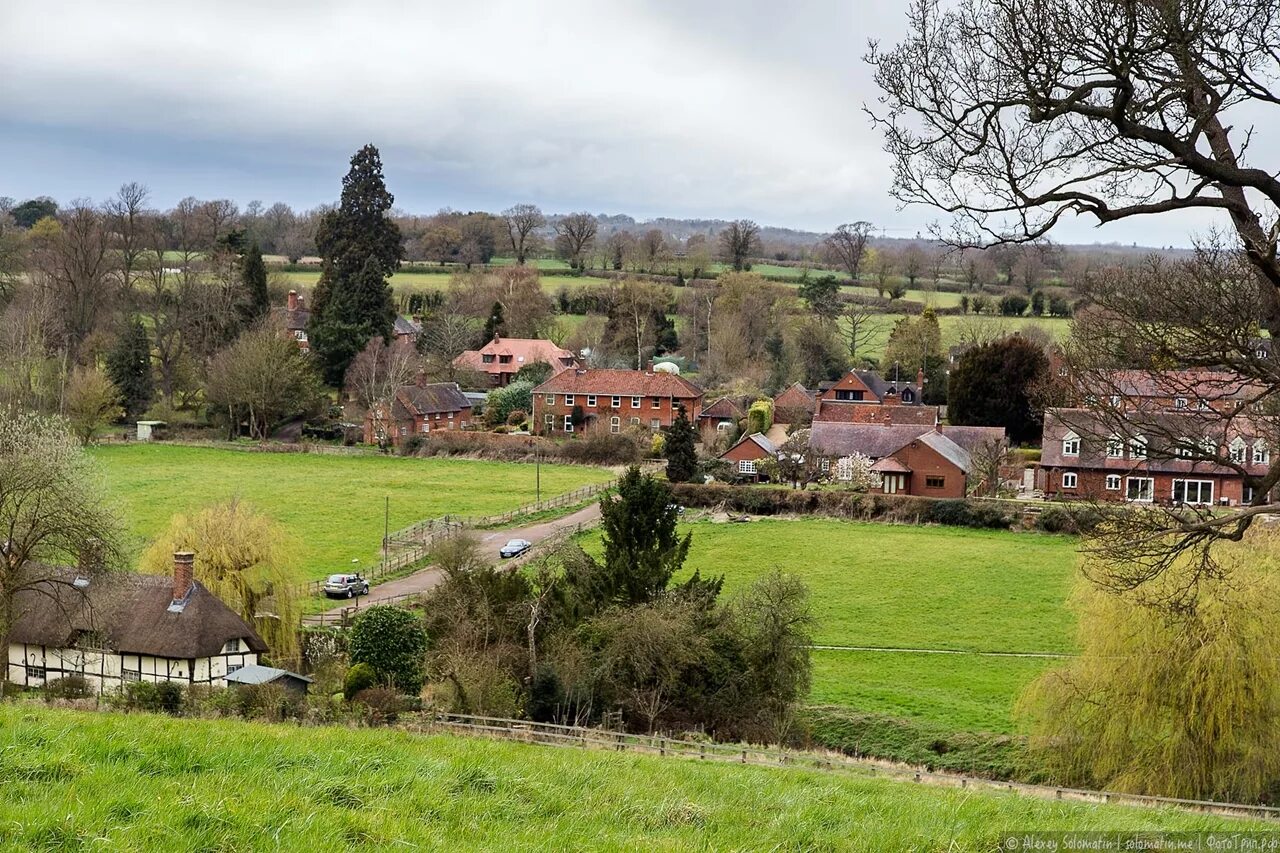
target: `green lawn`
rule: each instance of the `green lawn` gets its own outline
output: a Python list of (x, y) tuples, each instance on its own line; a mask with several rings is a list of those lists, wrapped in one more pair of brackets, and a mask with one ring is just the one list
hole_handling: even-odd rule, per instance
[(1010, 830), (1244, 830), (1258, 825), (1180, 812), (1060, 802), (998, 792), (935, 788), (904, 781), (572, 750), (445, 736), (416, 736), (388, 730), (320, 728), (55, 710), (9, 704), (0, 709), (0, 843), (14, 850), (100, 849), (150, 851), (394, 849), (461, 850), (992, 850)]
[[(237, 496), (286, 525), (299, 540), (306, 577), (318, 578), (350, 565), (353, 559), (367, 560), (376, 556), (384, 529), (384, 498), (390, 497), (390, 526), (393, 531), (421, 519), (448, 514), (471, 515), (490, 514), (515, 508), (535, 500), (534, 465), (468, 460), (268, 453), (163, 445), (136, 444), (92, 449), (131, 532), (143, 541), (161, 531), (174, 515)], [(613, 477), (607, 469), (545, 464), (541, 466), (542, 495), (551, 496)]]
[[(815, 642), (820, 645), (997, 652), (1070, 653), (1074, 648), (1074, 621), (1066, 605), (1074, 565), (1076, 542), (1070, 537), (931, 526), (888, 525), (810, 518), (797, 520), (758, 519), (746, 524), (693, 523), (685, 526), (694, 536), (686, 568), (725, 577), (725, 595), (732, 595), (774, 567), (800, 577), (808, 585), (816, 619)], [(956, 729), (1010, 731), (1012, 704), (1024, 686), (1054, 659), (815, 650), (812, 701), (939, 723)], [(598, 533), (584, 544), (598, 550)]]

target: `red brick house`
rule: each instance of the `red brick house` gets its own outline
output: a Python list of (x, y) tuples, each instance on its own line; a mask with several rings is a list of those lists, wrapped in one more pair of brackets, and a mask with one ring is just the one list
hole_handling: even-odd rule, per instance
[(721, 397), (704, 408), (698, 418), (698, 424), (700, 431), (706, 435), (733, 434), (738, 428), (739, 424), (745, 416), (745, 412), (733, 401), (726, 397)]
[(433, 431), (466, 429), (470, 426), (471, 403), (455, 383), (428, 383), (420, 381), (400, 388), (395, 394), (389, 413), (377, 407), (366, 413), (364, 428), (364, 443), (369, 444), (382, 444), (385, 440), (396, 447), (413, 435), (426, 435)]
[(272, 309), (274, 314), (280, 319), (287, 335), (297, 341), (299, 348), (305, 351), (309, 350), (309, 343), (307, 331), (311, 313), (306, 307), (304, 298), (295, 290), (289, 290), (285, 308)]
[(453, 360), (454, 366), (488, 374), (494, 388), (508, 385), (522, 367), (539, 362), (550, 364), (554, 374), (579, 366), (578, 358), (571, 351), (561, 348), (549, 340), (537, 339), (502, 338), (497, 336), (480, 349), (465, 351)]
[(1037, 486), (1050, 498), (1093, 500), (1169, 505), (1239, 505), (1253, 502), (1256, 485), (1269, 469), (1271, 448), (1267, 435), (1275, 436), (1277, 425), (1245, 416), (1222, 418), (1216, 412), (1170, 411), (1144, 415), (1122, 425), (1098, 411), (1062, 408), (1046, 410), (1041, 464), (1037, 472)]
[(849, 371), (838, 381), (822, 387), (817, 395), (813, 418), (814, 422), (901, 424), (932, 426), (938, 423), (938, 407), (921, 405), (921, 396), (924, 378), (922, 372), (918, 372), (915, 383), (887, 380), (872, 371)]
[(683, 404), (688, 419), (696, 424), (702, 411), (702, 391), (686, 379), (671, 373), (612, 369), (577, 369), (563, 371), (535, 388), (533, 394), (533, 425), (543, 435), (569, 434), (597, 427), (616, 434), (628, 426), (638, 426), (656, 430), (669, 427), (676, 417), (677, 408)]
[(806, 389), (802, 384), (797, 382), (785, 389), (773, 398), (775, 422), (791, 424), (811, 422), (816, 406), (816, 392)]
[(741, 477), (760, 481), (766, 479), (758, 469), (760, 461), (777, 456), (777, 448), (767, 437), (759, 433), (744, 436), (730, 448), (720, 455), (720, 459), (730, 462), (734, 472)]

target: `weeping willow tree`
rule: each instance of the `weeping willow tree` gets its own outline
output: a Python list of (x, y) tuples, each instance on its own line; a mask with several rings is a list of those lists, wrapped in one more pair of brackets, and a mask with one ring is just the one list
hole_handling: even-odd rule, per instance
[[(1072, 604), (1079, 617), (1082, 654), (1063, 669), (1048, 672), (1030, 686), (1018, 702), (1018, 714), (1030, 732), (1032, 748), (1056, 782), (1167, 796), (1255, 801), (1275, 799), (1280, 792), (1280, 630), (1280, 531), (1256, 528), (1241, 542), (1218, 545), (1221, 571), (1208, 578), (1198, 571), (1195, 555), (1190, 553), (1163, 576), (1131, 592), (1111, 592), (1088, 580), (1102, 555), (1085, 556)], [(1158, 605), (1175, 594), (1185, 605), (1175, 611)]]
[(274, 663), (295, 666), (298, 658), (297, 628), (301, 614), (296, 585), (298, 581), (297, 546), (284, 527), (235, 499), (211, 506), (193, 514), (175, 516), (168, 529), (157, 538), (143, 556), (142, 571), (161, 575), (171, 571), (174, 551), (187, 550), (195, 552), (194, 577), (250, 623), (269, 646)]

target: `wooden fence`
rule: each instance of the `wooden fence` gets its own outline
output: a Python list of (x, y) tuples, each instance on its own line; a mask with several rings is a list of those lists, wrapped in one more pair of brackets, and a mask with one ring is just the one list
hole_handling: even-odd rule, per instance
[(403, 723), (403, 728), (421, 733), (441, 731), (510, 740), (541, 745), (650, 754), (666, 757), (772, 767), (802, 768), (846, 773), (868, 777), (884, 777), (938, 786), (969, 789), (1008, 791), (1044, 799), (1116, 804), (1157, 808), (1172, 808), (1229, 817), (1280, 821), (1280, 807), (1185, 799), (1008, 782), (926, 770), (833, 753), (786, 750), (742, 744), (728, 744), (651, 735), (641, 735), (590, 728), (469, 715), (436, 713)]
[[(425, 559), (436, 542), (456, 535), (467, 526), (452, 517), (446, 517), (432, 520), (432, 526), (429, 531), (424, 530), (423, 537), (416, 541), (402, 545), (395, 553), (388, 553), (387, 559), (353, 570), (371, 581), (396, 573)], [(303, 594), (308, 596), (321, 594), (326, 580), (322, 579), (305, 583), (301, 588)]]

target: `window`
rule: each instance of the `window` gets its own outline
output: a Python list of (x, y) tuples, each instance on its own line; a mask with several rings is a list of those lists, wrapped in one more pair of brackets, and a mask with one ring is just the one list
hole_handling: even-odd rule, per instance
[(1174, 403), (1175, 409), (1181, 410), (1185, 410), (1187, 408), (1188, 404), (1187, 398), (1183, 397), (1176, 397)]
[(407, 436), (408, 432), (408, 426), (400, 426), (399, 432), (402, 437)]
[(547, 412), (544, 416), (544, 422), (548, 428), (553, 428), (555, 418), (553, 414)]
[(1122, 401), (1121, 395), (1110, 395), (1109, 400), (1111, 407), (1116, 408), (1120, 408)]
[(638, 396), (632, 396), (631, 399), (631, 408), (636, 409), (641, 408), (641, 402), (642, 398)]
[(230, 639), (223, 647), (223, 654), (240, 652), (242, 649), (241, 639)]
[(941, 489), (945, 487), (945, 477), (939, 476), (926, 476), (925, 483), (926, 488)]
[(141, 681), (141, 673), (140, 669), (136, 669), (122, 668), (122, 679), (125, 681)]
[(611, 408), (616, 409), (621, 409), (621, 396), (611, 396)]
[(732, 421), (723, 420), (716, 423), (716, 432), (725, 432), (729, 430), (732, 426)]
[(574, 427), (571, 415), (565, 415), (563, 423), (563, 430), (568, 433), (574, 432)]
[(566, 406), (570, 406), (574, 405), (575, 401), (574, 395), (570, 394), (564, 394), (564, 403)]
[(500, 355), (499, 358), (499, 363), (504, 364), (510, 364), (512, 361), (512, 355)]
[(1118, 475), (1107, 475), (1105, 481), (1105, 488), (1109, 491), (1119, 491), (1121, 487), (1121, 477)]
[(639, 426), (641, 423), (641, 419), (638, 417), (631, 417), (629, 420), (630, 425), (635, 426)]
[(1242, 496), (1242, 503), (1247, 504), (1252, 504), (1256, 495), (1256, 489), (1254, 485), (1247, 484), (1243, 487)]
[(1059, 366), (1057, 370), (1057, 375), (1060, 377), (1066, 377), (1068, 373), (1067, 367), (1065, 366)]
[(610, 418), (610, 433), (616, 434), (620, 432), (620, 425), (621, 421), (620, 417), (615, 416)]
[(1096, 407), (1098, 401), (1096, 395), (1092, 394), (1086, 394), (1084, 401), (1086, 407), (1091, 408)]
[(862, 401), (864, 398), (864, 392), (860, 390), (837, 389), (835, 399), (838, 401)]
[(1258, 348), (1255, 352), (1256, 358), (1260, 359), (1264, 359), (1268, 358), (1268, 351), (1264, 348)]
[(1212, 481), (1204, 480), (1173, 480), (1172, 498), (1175, 503), (1196, 504), (1213, 504), (1214, 485)]
[(243, 668), (243, 664), (230, 664), (227, 668), (227, 676)]
[(749, 474), (753, 475), (757, 473), (756, 462), (753, 460), (740, 460), (738, 463), (738, 472), (741, 474)]
[(1181, 438), (1177, 443), (1176, 455), (1180, 458), (1190, 459), (1194, 457), (1195, 444), (1193, 440), (1189, 438)]
[(592, 408), (597, 406), (597, 395), (587, 395), (587, 407)]
[(660, 419), (656, 418), (652, 418), (650, 422), (650, 426), (651, 430), (657, 431), (661, 428), (661, 424)]
[(492, 364), (495, 360), (495, 356), (492, 354), (482, 354), (482, 363), (487, 364)]
[(1231, 461), (1240, 464), (1244, 463), (1246, 458), (1245, 444), (1243, 440), (1238, 437), (1231, 442), (1229, 452)]
[(544, 403), (549, 406), (554, 405), (555, 403), (555, 394), (544, 394)]
[(422, 433), (428, 433), (430, 429), (430, 425), (425, 421), (421, 424), (420, 431)]
[(42, 680), (46, 678), (46, 670), (44, 666), (25, 665), (25, 675), (28, 680), (35, 679), (40, 679)]
[(1202, 398), (1198, 400), (1197, 407), (1199, 411), (1207, 411), (1210, 409), (1210, 405), (1208, 401)]
[(1254, 444), (1253, 451), (1253, 464), (1269, 464), (1269, 449), (1264, 441), (1260, 440)]
[(1141, 436), (1135, 436), (1130, 440), (1129, 447), (1130, 457), (1133, 459), (1145, 459), (1147, 455), (1147, 443), (1145, 437)]
[(1065, 489), (1076, 489), (1078, 484), (1078, 475), (1074, 472), (1065, 472), (1062, 476), (1062, 487)]
[(1133, 477), (1127, 477), (1126, 500), (1134, 502), (1149, 502), (1153, 501), (1154, 483), (1153, 478)]
[(661, 397), (651, 397), (651, 409), (657, 409), (661, 407)]
[(1079, 456), (1080, 452), (1080, 438), (1073, 433), (1069, 433), (1063, 440), (1062, 445), (1062, 454), (1065, 456)]
[(910, 390), (904, 390), (902, 394), (902, 401), (905, 403), (910, 403), (914, 401), (914, 393)]
[(1107, 440), (1106, 451), (1107, 458), (1122, 458), (1124, 454), (1124, 443), (1120, 437), (1113, 435)]
[(448, 420), (453, 420), (456, 413), (450, 412), (446, 415)]

